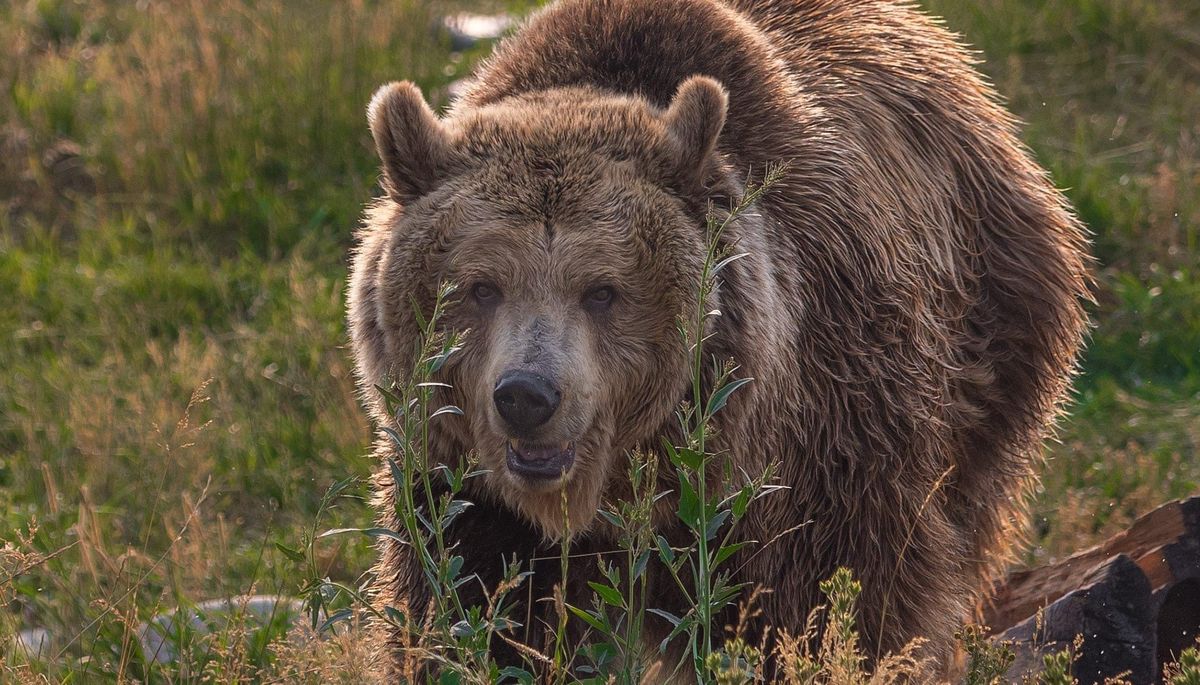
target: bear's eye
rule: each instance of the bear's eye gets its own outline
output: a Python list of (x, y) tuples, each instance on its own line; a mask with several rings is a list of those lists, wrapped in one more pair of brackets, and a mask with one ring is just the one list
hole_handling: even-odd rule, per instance
[(585, 306), (594, 311), (602, 311), (608, 309), (615, 298), (615, 292), (613, 288), (608, 286), (601, 286), (590, 291), (585, 295), (584, 302)]
[(480, 305), (489, 305), (495, 303), (499, 298), (500, 293), (496, 287), (487, 283), (476, 283), (471, 289), (472, 296)]

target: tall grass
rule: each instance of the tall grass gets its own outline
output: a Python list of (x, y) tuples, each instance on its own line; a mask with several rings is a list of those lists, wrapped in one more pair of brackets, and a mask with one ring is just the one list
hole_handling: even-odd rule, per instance
[[(0, 338), (0, 535), (25, 562), (5, 567), (0, 635), (25, 627), (46, 627), (54, 638), (51, 657), (29, 668), (50, 677), (200, 680), (206, 663), (200, 656), (189, 665), (158, 665), (137, 650), (137, 623), (162, 610), (212, 597), (295, 590), (293, 571), (271, 541), (290, 538), (314, 517), (328, 481), (371, 469), (363, 455), (369, 429), (358, 407), (343, 340), (344, 255), (359, 207), (370, 194), (374, 164), (362, 108), (375, 86), (404, 72), (434, 91), (448, 79), (443, 38), (432, 29), (436, 10), (420, 3), (156, 2), (152, 3), (41, 1), (0, 6), (0, 272)], [(371, 551), (343, 544), (318, 561), (327, 574), (350, 580), (367, 565)], [(333, 515), (351, 521), (367, 516), (365, 506), (343, 501)], [(246, 672), (269, 666), (270, 650), (258, 649), (245, 664)], [(5, 645), (5, 662), (20, 657)]]
[[(58, 0), (11, 6), (0, 28), (6, 51), (4, 118), (20, 126), (31, 149), (45, 148), (61, 138), (81, 143), (88, 168), (107, 204), (145, 208), (149, 227), (190, 245), (203, 245), (213, 251), (277, 256), (319, 232), (339, 239), (358, 217), (354, 201), (370, 195), (372, 169), (362, 125), (362, 102), (378, 84), (401, 73), (431, 85), (440, 85), (446, 56), (433, 31), (436, 11), (426, 3), (351, 1), (334, 5), (318, 2), (149, 2), (140, 7), (118, 2), (87, 3)], [(55, 183), (32, 172), (33, 186)]]

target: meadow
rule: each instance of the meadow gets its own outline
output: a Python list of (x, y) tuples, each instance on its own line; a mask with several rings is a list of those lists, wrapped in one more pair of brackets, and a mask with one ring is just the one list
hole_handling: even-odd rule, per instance
[[(0, 681), (324, 681), (356, 682), (366, 668), (364, 647), (343, 636), (310, 651), (232, 636), (196, 644), (176, 663), (155, 664), (139, 651), (134, 626), (165, 609), (249, 592), (297, 595), (311, 573), (354, 587), (374, 556), (368, 538), (347, 536), (312, 541), (321, 529), (368, 526), (369, 425), (355, 395), (343, 317), (347, 254), (362, 205), (376, 193), (376, 162), (365, 120), (365, 104), (378, 84), (399, 78), (415, 80), (437, 105), (448, 101), (447, 87), (490, 49), (485, 44), (455, 52), (439, 18), (458, 11), (525, 11), (525, 3), (236, 0), (167, 2), (21, 0), (0, 6), (0, 565)], [(1024, 123), (1023, 137), (1093, 233), (1095, 257), (1094, 327), (1068, 414), (1047, 452), (1041, 485), (1030, 503), (1030, 530), (1022, 564), (1046, 562), (1106, 537), (1161, 502), (1200, 491), (1200, 4), (1165, 0), (924, 0), (923, 4), (979, 50), (980, 66)], [(25, 627), (45, 627), (53, 637), (44, 659), (31, 659), (8, 645), (8, 636)]]

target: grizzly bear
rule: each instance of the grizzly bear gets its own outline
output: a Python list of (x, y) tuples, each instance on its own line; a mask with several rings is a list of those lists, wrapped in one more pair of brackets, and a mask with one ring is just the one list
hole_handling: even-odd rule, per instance
[[(527, 611), (553, 626), (549, 597), (558, 578), (558, 544), (566, 535), (573, 557), (614, 550), (618, 532), (596, 512), (629, 489), (627, 455), (678, 439), (677, 409), (691, 394), (689, 356), (676, 321), (695, 312), (710, 211), (718, 216), (773, 163), (786, 162), (783, 177), (721, 234), (724, 248), (747, 255), (722, 270), (707, 352), (738, 364), (737, 376), (752, 379), (717, 417), (716, 453), (751, 475), (778, 462), (777, 482), (787, 488), (755, 503), (735, 531), (735, 539), (761, 541), (737, 561), (734, 581), (767, 588), (751, 640), (768, 627), (799, 632), (820, 597), (817, 583), (845, 565), (862, 581), (858, 621), (864, 647), (875, 657), (924, 637), (926, 654), (944, 662), (953, 651), (953, 636), (1016, 539), (1043, 440), (1068, 388), (1084, 329), (1088, 279), (1085, 232), (1063, 198), (1017, 138), (1015, 126), (952, 33), (900, 0), (563, 0), (536, 13), (480, 67), (468, 91), (439, 119), (409, 82), (383, 86), (368, 107), (386, 194), (369, 208), (353, 259), (347, 314), (362, 392), (376, 422), (392, 425), (377, 388), (410, 366), (419, 326), (413, 309), (429, 310), (442, 281), (459, 286), (441, 325), (470, 333), (436, 378), (450, 386), (440, 397), (464, 412), (431, 424), (432, 460), (452, 464), (472, 453), (489, 473), (471, 482), (466, 496), (477, 505), (455, 520), (451, 533), (468, 572), (498, 583), (504, 558), (534, 563)], [(384, 538), (375, 583), (379, 603), (420, 609), (429, 594), (406, 546)], [(564, 585), (570, 602), (585, 606), (595, 562), (573, 564)], [(377, 478), (380, 525), (397, 529), (387, 468)], [(668, 499), (654, 525), (670, 540), (681, 534)], [(400, 668), (403, 637), (392, 634), (393, 668)], [(649, 595), (669, 605), (673, 591), (665, 583)], [(394, 447), (381, 437), (376, 451), (385, 458)]]

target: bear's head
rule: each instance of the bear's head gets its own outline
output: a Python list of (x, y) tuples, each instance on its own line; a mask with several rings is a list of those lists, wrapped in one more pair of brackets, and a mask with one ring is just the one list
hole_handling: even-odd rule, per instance
[(459, 110), (439, 120), (413, 84), (396, 82), (380, 89), (369, 106), (369, 123), (382, 164), (385, 197), (370, 210), (356, 261), (351, 296), (351, 326), (360, 377), (367, 394), (410, 366), (419, 325), (413, 307), (428, 311), (440, 282), (458, 286), (441, 326), (466, 333), (461, 351), (450, 358), (438, 379), (452, 386), (439, 398), (459, 405), (466, 415), (434, 421), (443, 460), (473, 451), (488, 473), (484, 487), (554, 538), (564, 533), (564, 492), (571, 531), (587, 529), (609, 484), (626, 473), (624, 455), (640, 444), (654, 443), (687, 391), (690, 372), (679, 317), (695, 315), (704, 255), (706, 200), (721, 191), (715, 146), (724, 121), (728, 98), (716, 80), (697, 76), (682, 83), (666, 109), (640, 98), (575, 87), (530, 93)]

